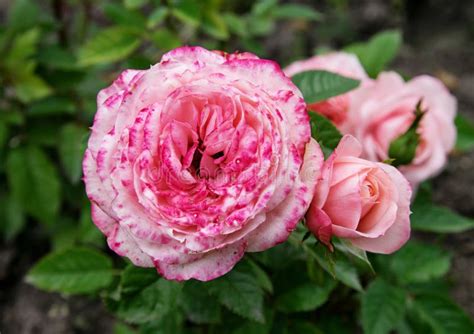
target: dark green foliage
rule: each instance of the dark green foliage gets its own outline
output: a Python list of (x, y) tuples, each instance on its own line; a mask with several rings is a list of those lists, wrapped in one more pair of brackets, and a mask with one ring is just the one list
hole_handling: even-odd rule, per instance
[(320, 70), (313, 70), (299, 73), (293, 76), (292, 80), (296, 86), (300, 89), (307, 103), (314, 103), (322, 101), (332, 97), (346, 93), (358, 87), (360, 83), (358, 80), (345, 77), (331, 72)]

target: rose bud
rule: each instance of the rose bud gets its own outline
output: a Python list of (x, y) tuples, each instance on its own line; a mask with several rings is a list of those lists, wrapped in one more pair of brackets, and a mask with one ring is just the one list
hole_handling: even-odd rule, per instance
[(376, 80), (357, 90), (353, 94), (347, 122), (348, 126), (346, 132), (355, 136), (361, 143), (363, 147), (363, 157), (373, 161), (383, 161), (390, 158), (389, 153), (391, 144), (406, 132), (411, 127), (417, 116), (417, 109), (421, 109), (423, 113), (416, 130), (419, 135), (418, 143), (413, 159), (410, 163), (399, 166), (401, 171), (415, 188), (420, 183), (438, 174), (443, 168), (446, 163), (448, 153), (454, 148), (456, 137), (456, 128), (454, 122), (456, 111), (456, 100), (438, 79), (425, 75), (416, 77), (406, 83), (396, 72), (386, 72), (380, 74)]
[(316, 187), (315, 195), (306, 217), (307, 225), (310, 231), (322, 242), (331, 247), (330, 243), (331, 235), (350, 240), (354, 246), (371, 252), (388, 254), (397, 250), (406, 243), (410, 235), (410, 207), (411, 189), (409, 183), (396, 168), (387, 164), (360, 159), (362, 145), (353, 137), (347, 134), (341, 140), (336, 149), (324, 163), (321, 173), (321, 178)]
[(106, 236), (108, 244), (117, 254), (128, 257), (136, 266), (155, 267), (166, 279), (185, 280), (192, 278), (207, 281), (225, 274), (248, 252), (262, 251), (286, 240), (309, 206), (323, 159), (319, 145), (310, 138), (310, 129), (306, 106), (299, 91), (283, 73), (275, 62), (261, 59), (249, 53), (228, 55), (196, 47), (182, 47), (165, 54), (159, 63), (143, 71), (125, 70), (111, 86), (99, 92), (97, 99), (98, 107), (83, 164), (84, 179), (88, 196), (92, 203), (93, 221)]

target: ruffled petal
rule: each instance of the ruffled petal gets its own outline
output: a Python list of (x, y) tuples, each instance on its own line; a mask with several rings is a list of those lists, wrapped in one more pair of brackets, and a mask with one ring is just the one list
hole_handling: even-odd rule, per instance
[(253, 252), (262, 251), (285, 241), (308, 209), (315, 190), (316, 184), (319, 178), (322, 165), (324, 158), (318, 143), (313, 138), (307, 146), (303, 164), (296, 185), (285, 200), (276, 208), (267, 214), (267, 219), (262, 225), (249, 235), (248, 242), (248, 251)]
[(245, 252), (246, 242), (247, 241), (243, 240), (239, 242), (231, 244), (221, 249), (214, 250), (203, 254), (200, 258), (191, 262), (179, 264), (169, 264), (164, 262), (156, 261), (154, 263), (159, 273), (167, 279), (181, 281), (193, 278), (202, 281), (209, 281), (225, 274), (230, 271), (243, 256)]

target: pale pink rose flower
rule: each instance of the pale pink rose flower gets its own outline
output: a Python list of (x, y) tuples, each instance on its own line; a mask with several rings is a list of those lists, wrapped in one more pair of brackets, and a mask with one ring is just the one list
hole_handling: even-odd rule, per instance
[(88, 196), (92, 203), (93, 221), (107, 237), (108, 245), (119, 255), (128, 257), (135, 265), (156, 268), (166, 279), (185, 280), (192, 278), (206, 281), (225, 274), (248, 252), (262, 251), (286, 240), (309, 206), (323, 159), (319, 144), (310, 138), (309, 120), (301, 94), (275, 62), (258, 58), (251, 54), (222, 54), (197, 47), (181, 47), (163, 55), (161, 62), (144, 71), (125, 70), (111, 86), (99, 92), (97, 99), (98, 107), (83, 164), (84, 179)]
[(315, 195), (306, 217), (308, 227), (320, 241), (330, 246), (330, 236), (335, 236), (349, 240), (357, 247), (371, 252), (388, 254), (397, 250), (406, 243), (410, 235), (410, 200), (412, 191), (408, 182), (396, 168), (387, 164), (365, 160), (360, 158), (362, 151), (360, 143), (353, 136), (345, 135), (335, 150), (323, 165), (320, 180), (317, 185)]
[[(335, 52), (324, 55), (318, 55), (308, 59), (294, 62), (284, 69), (285, 74), (291, 77), (298, 73), (314, 70), (323, 70), (331, 72), (354, 79), (361, 80), (361, 87), (367, 81), (371, 81), (356, 56), (352, 54), (341, 52)], [(308, 109), (321, 114), (330, 119), (338, 128), (343, 129), (345, 124), (348, 110), (350, 106), (350, 102), (353, 91), (340, 95), (321, 102), (309, 104)]]
[(399, 167), (401, 171), (415, 188), (419, 183), (438, 174), (446, 164), (448, 153), (453, 149), (456, 139), (456, 128), (454, 122), (457, 106), (456, 100), (438, 79), (425, 75), (416, 77), (405, 83), (401, 76), (394, 72), (382, 72), (376, 80), (354, 92), (349, 112), (346, 132), (355, 136), (361, 143), (363, 147), (363, 157), (373, 161), (383, 161), (388, 159), (388, 153), (391, 142), (405, 132), (409, 128), (415, 117), (414, 112), (417, 103), (422, 100), (421, 108), (427, 111), (419, 125), (420, 142), (414, 159), (411, 164)]

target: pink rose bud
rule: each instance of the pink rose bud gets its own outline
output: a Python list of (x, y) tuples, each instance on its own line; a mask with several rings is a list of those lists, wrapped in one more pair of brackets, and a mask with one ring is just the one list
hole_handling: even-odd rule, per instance
[[(298, 73), (313, 70), (323, 70), (331, 72), (350, 78), (362, 81), (361, 85), (370, 80), (358, 59), (355, 55), (342, 52), (336, 52), (323, 55), (318, 55), (308, 59), (294, 62), (284, 69), (285, 74), (291, 77)], [(343, 129), (350, 105), (350, 101), (353, 91), (330, 98), (324, 101), (315, 103), (308, 105), (308, 109), (312, 111), (317, 112), (328, 118), (339, 128)]]
[(87, 194), (92, 203), (93, 221), (107, 237), (108, 245), (119, 255), (128, 257), (135, 265), (155, 268), (167, 279), (186, 280), (191, 278), (206, 281), (225, 274), (241, 259), (245, 252), (262, 251), (286, 240), (308, 208), (313, 195), (323, 158), (318, 144), (310, 138), (310, 126), (305, 104), (300, 93), (275, 62), (261, 59), (251, 54), (229, 54), (213, 52), (199, 47), (182, 47), (165, 54), (159, 63), (144, 71), (125, 70), (111, 86), (99, 92), (97, 99), (98, 107), (83, 164)]
[(346, 135), (341, 140), (337, 148), (325, 162), (322, 168), (321, 178), (316, 187), (315, 195), (308, 212), (306, 216), (308, 229), (322, 242), (330, 246), (330, 239), (332, 235), (350, 240), (355, 246), (371, 252), (388, 254), (398, 250), (410, 237), (410, 207), (411, 189), (409, 183), (397, 169), (384, 163), (373, 162), (359, 158), (361, 151), (360, 143), (352, 136)]
[(373, 161), (383, 161), (389, 158), (388, 154), (391, 143), (401, 135), (405, 133), (415, 119), (415, 110), (418, 102), (421, 101), (421, 109), (425, 111), (417, 130), (419, 134), (419, 143), (413, 160), (407, 165), (398, 167), (414, 187), (425, 180), (438, 174), (443, 168), (446, 163), (448, 154), (455, 145), (456, 131), (454, 120), (456, 113), (456, 101), (440, 81), (430, 76), (419, 76), (405, 83), (399, 75), (393, 72), (386, 72), (380, 74), (376, 80), (355, 91), (353, 95), (348, 117), (346, 133), (354, 135), (361, 143), (363, 147), (363, 157)]

